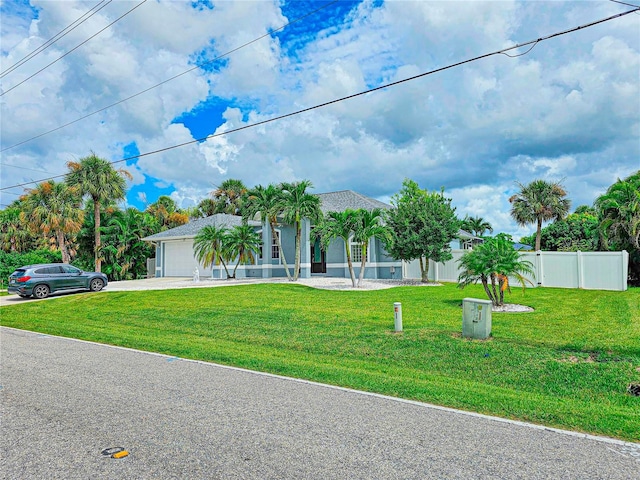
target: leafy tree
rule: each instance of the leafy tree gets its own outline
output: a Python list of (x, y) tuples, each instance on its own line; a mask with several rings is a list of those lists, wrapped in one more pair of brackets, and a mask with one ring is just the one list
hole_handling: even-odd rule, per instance
[[(540, 244), (542, 250), (549, 251), (595, 251), (599, 250), (600, 239), (599, 236), (599, 222), (597, 216), (589, 213), (574, 213), (561, 220), (558, 220), (545, 227), (541, 231), (541, 237)], [(536, 233), (530, 236), (522, 237), (520, 241), (525, 244), (531, 245), (535, 243)]]
[(22, 206), (20, 201), (16, 201), (10, 206), (4, 210), (0, 211), (0, 245), (1, 249), (7, 252), (23, 252), (29, 250), (34, 243), (34, 239), (27, 228), (24, 228), (24, 225), (20, 218), (20, 214), (22, 210)]
[(292, 279), (284, 253), (279, 235), (277, 235), (276, 228), (278, 225), (278, 216), (281, 214), (284, 207), (284, 201), (283, 190), (279, 187), (271, 184), (266, 187), (259, 185), (246, 192), (246, 199), (243, 208), (243, 218), (247, 219), (251, 219), (258, 215), (269, 223), (272, 236), (276, 241), (280, 256), (283, 265), (288, 279)]
[(459, 221), (455, 215), (455, 209), (451, 205), (451, 199), (444, 196), (444, 191), (431, 193), (425, 190), (420, 189), (417, 183), (408, 179), (403, 182), (403, 186), (400, 192), (392, 197), (391, 201), (393, 208), (386, 212), (386, 222), (390, 229), (392, 235), (385, 248), (393, 258), (407, 261), (419, 259), (421, 271), (422, 282), (428, 282), (428, 275), (429, 259), (439, 262), (444, 262), (452, 258), (450, 244), (457, 234), (459, 229)]
[(194, 252), (197, 259), (205, 268), (214, 265), (222, 264), (226, 273), (227, 279), (232, 278), (227, 268), (225, 250), (226, 252), (226, 242), (228, 231), (225, 227), (212, 226), (204, 226), (198, 233), (194, 240)]
[(213, 200), (216, 204), (215, 213), (224, 213), (234, 215), (241, 215), (241, 212), (244, 194), (246, 193), (247, 189), (243, 182), (237, 179), (227, 179), (211, 193)]
[(468, 285), (480, 281), (488, 297), (494, 306), (502, 306), (504, 302), (504, 293), (507, 289), (510, 293), (509, 277), (515, 278), (525, 289), (525, 282), (530, 282), (522, 274), (533, 274), (533, 265), (529, 262), (520, 258), (520, 253), (515, 250), (509, 238), (503, 234), (499, 234), (495, 237), (486, 239), (484, 243), (478, 245), (463, 255), (458, 262), (463, 271), (458, 278), (458, 287), (462, 289)]
[(255, 257), (254, 252), (260, 251), (261, 245), (261, 238), (250, 225), (246, 225), (234, 226), (224, 240), (224, 244), (223, 248), (229, 258), (238, 258), (232, 274), (232, 278), (236, 278), (236, 271), (240, 263), (255, 263)]
[(174, 200), (170, 197), (165, 195), (160, 195), (156, 201), (148, 205), (145, 211), (154, 216), (160, 225), (160, 231), (164, 231), (188, 223), (189, 219), (188, 215), (180, 210)]
[(67, 246), (67, 238), (77, 233), (81, 228), (83, 216), (83, 211), (79, 208), (80, 200), (79, 189), (50, 180), (39, 184), (36, 188), (29, 190), (25, 196), (21, 198), (24, 208), (20, 215), (21, 220), (29, 224), (32, 230), (47, 236), (51, 234), (55, 236), (58, 247), (61, 253), (63, 262), (69, 263), (71, 259)]
[(351, 280), (354, 288), (356, 287), (356, 279), (353, 267), (349, 241), (356, 228), (358, 220), (358, 212), (351, 209), (347, 209), (342, 212), (329, 212), (317, 222), (312, 231), (312, 235), (316, 236), (320, 236), (320, 240), (325, 250), (331, 242), (338, 238), (342, 239), (345, 246), (346, 257)]
[(215, 214), (217, 205), (214, 200), (209, 198), (205, 198), (198, 203), (197, 208), (201, 213), (201, 217), (207, 217)]
[(98, 157), (93, 153), (77, 162), (71, 161), (66, 164), (69, 170), (65, 178), (67, 184), (77, 188), (82, 196), (87, 195), (93, 200), (94, 210), (94, 232), (95, 236), (94, 253), (95, 271), (100, 272), (102, 259), (101, 252), (101, 246), (100, 215), (103, 203), (116, 201), (124, 199), (126, 194), (126, 178), (132, 179), (130, 173), (123, 169), (116, 170), (109, 161)]
[(368, 243), (371, 238), (378, 238), (388, 242), (391, 238), (389, 229), (382, 223), (383, 217), (382, 209), (376, 208), (370, 211), (363, 209), (356, 210), (356, 220), (354, 225), (353, 240), (359, 243), (361, 248), (361, 265), (358, 282), (358, 287), (362, 286), (367, 258)]
[(520, 192), (510, 197), (508, 201), (512, 204), (511, 215), (519, 225), (524, 226), (533, 223), (537, 224), (535, 247), (536, 251), (540, 250), (541, 244), (541, 231), (543, 222), (553, 220), (560, 220), (568, 213), (570, 206), (570, 200), (566, 198), (567, 193), (562, 185), (558, 182), (549, 182), (539, 179), (533, 181), (527, 185), (517, 182), (520, 188)]
[(312, 187), (312, 182), (308, 180), (304, 180), (299, 182), (280, 184), (283, 191), (283, 207), (282, 211), (285, 222), (294, 225), (296, 233), (295, 265), (294, 269), (293, 282), (298, 280), (300, 268), (301, 236), (301, 224), (303, 219), (306, 218), (313, 222), (317, 221), (321, 216), (320, 203), (320, 199), (315, 195), (308, 193), (307, 189)]
[(640, 282), (640, 170), (623, 180), (619, 180), (609, 187), (605, 194), (596, 199), (595, 205), (600, 221), (600, 230), (604, 245), (609, 248), (619, 250), (626, 249), (630, 255), (630, 261), (629, 276), (633, 282)]
[(465, 216), (461, 223), (461, 228), (467, 232), (472, 233), (474, 236), (481, 237), (485, 234), (486, 231), (492, 233), (493, 229), (490, 223), (486, 221), (481, 217)]

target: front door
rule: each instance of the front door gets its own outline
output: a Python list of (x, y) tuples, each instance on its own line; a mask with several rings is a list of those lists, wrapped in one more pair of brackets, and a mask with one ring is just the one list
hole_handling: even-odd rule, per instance
[(321, 245), (320, 238), (316, 236), (315, 242), (311, 246), (311, 273), (314, 274), (322, 273), (326, 273), (326, 255), (324, 250)]

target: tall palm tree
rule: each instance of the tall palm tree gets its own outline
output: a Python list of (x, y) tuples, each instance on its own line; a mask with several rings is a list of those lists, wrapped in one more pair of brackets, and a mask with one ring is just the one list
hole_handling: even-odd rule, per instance
[(261, 237), (255, 232), (251, 226), (245, 224), (238, 226), (234, 226), (227, 235), (225, 248), (228, 258), (238, 258), (232, 274), (232, 278), (236, 278), (236, 271), (240, 263), (255, 263), (255, 257), (254, 252), (260, 251), (261, 245)]
[(307, 189), (312, 187), (312, 182), (307, 180), (291, 183), (282, 183), (281, 186), (283, 193), (283, 209), (282, 211), (285, 222), (294, 225), (296, 233), (295, 268), (294, 266), (293, 282), (298, 280), (300, 268), (301, 236), (301, 224), (303, 219), (306, 218), (313, 222), (318, 220), (321, 216), (320, 204), (320, 200), (318, 196), (308, 193)]
[(462, 222), (462, 228), (472, 234), (478, 237), (482, 237), (486, 231), (493, 232), (493, 229), (490, 223), (486, 221), (481, 217), (466, 216)]
[(515, 278), (525, 289), (525, 282), (531, 283), (523, 274), (534, 274), (533, 266), (530, 262), (521, 259), (521, 254), (515, 250), (511, 241), (505, 234), (499, 234), (494, 238), (490, 238), (480, 245), (464, 254), (458, 261), (462, 271), (458, 278), (458, 287), (462, 289), (466, 286), (480, 281), (488, 297), (494, 306), (500, 306), (504, 304), (504, 290), (510, 291), (508, 277)]
[(220, 184), (211, 194), (216, 204), (216, 208), (215, 213), (225, 213), (233, 215), (240, 215), (242, 205), (243, 195), (246, 193), (247, 189), (243, 182), (237, 179), (227, 179)]
[[(339, 238), (342, 239), (345, 246), (345, 250), (352, 286), (356, 288), (356, 279), (353, 267), (350, 245), (350, 239), (356, 229), (359, 214), (356, 210), (346, 209), (345, 211), (339, 212), (329, 212), (317, 222), (312, 231), (313, 235), (320, 236), (320, 240), (325, 250), (332, 240)], [(363, 257), (366, 257), (363, 251)]]
[(510, 197), (508, 201), (512, 204), (511, 215), (519, 225), (524, 226), (533, 223), (537, 224), (535, 250), (540, 250), (541, 238), (541, 230), (543, 222), (553, 220), (560, 220), (564, 218), (570, 209), (570, 200), (566, 198), (567, 193), (562, 185), (558, 182), (548, 182), (544, 180), (538, 179), (526, 185), (517, 182), (520, 188), (520, 192)]
[(88, 195), (94, 202), (94, 236), (95, 240), (94, 253), (95, 271), (101, 272), (101, 251), (100, 216), (103, 202), (113, 202), (124, 199), (126, 194), (126, 182), (125, 178), (132, 179), (131, 173), (123, 169), (116, 170), (109, 161), (98, 157), (93, 153), (81, 159), (77, 162), (71, 161), (66, 164), (69, 170), (65, 178), (66, 183), (71, 186), (77, 187), (81, 195)]
[(283, 193), (282, 189), (272, 184), (265, 187), (258, 185), (252, 189), (247, 191), (245, 204), (243, 206), (243, 217), (246, 219), (252, 219), (258, 214), (262, 220), (268, 221), (270, 227), (272, 238), (275, 239), (279, 252), (280, 257), (288, 279), (291, 280), (291, 276), (282, 247), (280, 236), (275, 232), (278, 225), (278, 217), (281, 213), (283, 208)]
[(356, 219), (353, 232), (353, 241), (359, 243), (361, 250), (361, 265), (358, 282), (358, 287), (362, 286), (367, 258), (368, 245), (371, 238), (378, 238), (386, 241), (390, 241), (390, 232), (388, 228), (382, 224), (382, 209), (376, 208), (370, 211), (365, 209), (360, 209), (356, 211)]
[(607, 192), (596, 200), (595, 204), (600, 220), (600, 226), (601, 234), (606, 245), (613, 243), (620, 248), (626, 248), (630, 245), (634, 250), (640, 250), (640, 171), (623, 180), (619, 180), (608, 188)]
[(195, 237), (193, 246), (195, 255), (198, 260), (205, 268), (214, 265), (222, 264), (227, 275), (227, 279), (231, 278), (225, 261), (226, 257), (225, 252), (227, 241), (228, 230), (224, 227), (219, 227), (213, 225), (202, 228)]
[(27, 191), (26, 195), (21, 198), (24, 208), (20, 218), (29, 224), (33, 230), (47, 236), (54, 234), (64, 263), (69, 263), (71, 259), (66, 243), (65, 237), (77, 233), (82, 226), (83, 212), (80, 208), (81, 197), (77, 188), (70, 187), (65, 184), (51, 180), (39, 184), (36, 188)]

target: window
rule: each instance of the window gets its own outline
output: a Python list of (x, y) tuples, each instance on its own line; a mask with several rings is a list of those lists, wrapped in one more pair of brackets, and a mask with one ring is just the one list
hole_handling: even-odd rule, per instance
[[(362, 247), (359, 243), (353, 242), (353, 238), (350, 238), (350, 245), (351, 259), (353, 263), (362, 263)], [(370, 257), (369, 254), (370, 248), (367, 248), (367, 257), (366, 261), (368, 262)]]
[(72, 274), (78, 274), (82, 272), (78, 269), (72, 266), (66, 265), (64, 265), (61, 267), (65, 273)]
[(275, 233), (272, 238), (271, 251), (271, 258), (274, 259), (278, 259), (280, 258), (280, 254), (277, 242), (277, 240), (280, 236), (280, 232), (276, 230)]

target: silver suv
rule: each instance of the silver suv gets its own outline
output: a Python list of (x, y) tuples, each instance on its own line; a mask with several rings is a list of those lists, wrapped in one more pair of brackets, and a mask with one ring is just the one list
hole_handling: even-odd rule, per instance
[(70, 290), (89, 290), (95, 292), (102, 290), (107, 284), (107, 277), (103, 273), (93, 272), (85, 272), (71, 265), (58, 263), (59, 264), (42, 264), (25, 266), (16, 270), (9, 276), (8, 293), (15, 293), (24, 298), (32, 296), (36, 298), (46, 298), (52, 293)]

